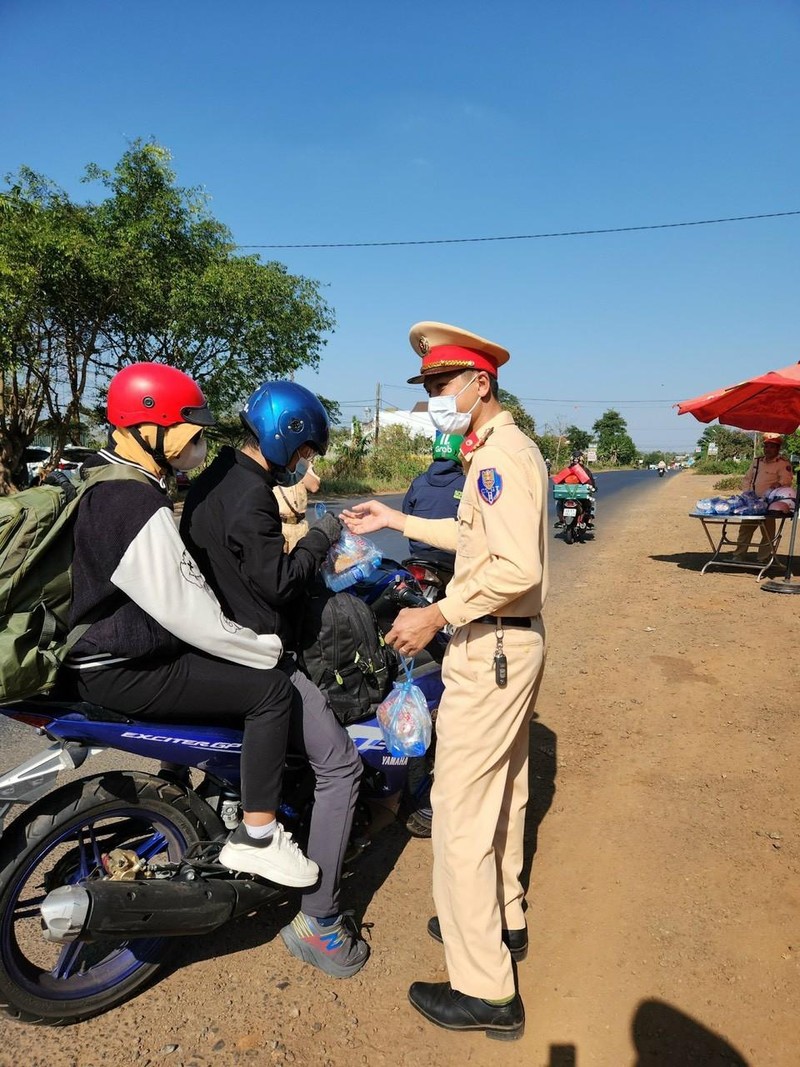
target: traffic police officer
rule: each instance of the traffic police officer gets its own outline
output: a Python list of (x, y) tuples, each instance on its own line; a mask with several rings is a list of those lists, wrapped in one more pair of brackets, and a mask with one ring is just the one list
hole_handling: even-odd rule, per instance
[[(790, 461), (780, 452), (784, 437), (780, 434), (768, 432), (763, 434), (763, 445), (764, 455), (755, 459), (742, 480), (741, 487), (743, 492), (750, 491), (761, 497), (765, 496), (771, 489), (791, 486), (793, 481), (793, 471)], [(771, 557), (775, 535), (776, 523), (774, 518), (766, 518), (761, 529), (761, 541), (757, 555), (757, 562), (766, 563)], [(756, 529), (756, 523), (741, 523), (739, 530), (735, 552), (732, 558), (737, 562), (745, 562), (747, 553)]]
[(528, 794), (529, 729), (544, 663), (545, 633), (540, 613), (547, 594), (546, 469), (537, 445), (520, 431), (498, 401), (497, 371), (510, 357), (504, 348), (468, 331), (441, 323), (423, 322), (411, 327), (410, 342), (422, 359), (421, 373), (408, 382), (425, 384), (431, 417), (441, 432), (466, 434), (461, 450), (467, 480), (456, 520), (409, 517), (373, 500), (342, 514), (351, 531), (364, 534), (386, 527), (456, 553), (455, 572), (444, 599), (428, 607), (402, 610), (386, 639), (405, 656), (414, 656), (445, 625), (453, 631), (443, 663), (444, 692), (438, 713), (436, 766), (433, 790), (433, 892), (438, 914), (427, 924), (430, 935), (444, 943), (449, 983), (414, 983), (408, 992), (412, 1005), (432, 1022), (451, 1030), (484, 1030), (491, 1038), (512, 1039), (523, 1036), (524, 1008), (515, 987), (512, 959), (523, 959), (527, 944), (520, 876), (523, 864), (523, 827)]

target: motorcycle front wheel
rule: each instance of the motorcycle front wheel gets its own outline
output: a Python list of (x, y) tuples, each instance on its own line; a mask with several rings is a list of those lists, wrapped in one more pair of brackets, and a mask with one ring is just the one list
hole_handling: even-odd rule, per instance
[(101, 857), (115, 847), (129, 849), (148, 862), (177, 862), (203, 832), (185, 789), (141, 772), (112, 772), (72, 782), (27, 808), (10, 826), (0, 842), (0, 1008), (18, 1021), (56, 1026), (73, 1023), (108, 1010), (133, 996), (165, 965), (175, 941), (169, 938), (57, 943), (46, 942), (41, 932), (40, 907), (48, 893), (60, 886), (106, 877)]

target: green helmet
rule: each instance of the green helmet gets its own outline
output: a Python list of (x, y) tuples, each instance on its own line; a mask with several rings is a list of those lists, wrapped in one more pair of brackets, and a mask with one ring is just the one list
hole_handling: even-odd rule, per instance
[(437, 432), (436, 436), (433, 443), (432, 454), (434, 460), (448, 460), (461, 463), (460, 448), (464, 436)]

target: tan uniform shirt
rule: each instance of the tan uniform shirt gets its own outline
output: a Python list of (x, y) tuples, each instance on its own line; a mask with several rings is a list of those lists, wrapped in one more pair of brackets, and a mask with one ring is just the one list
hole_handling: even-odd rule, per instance
[(456, 552), (455, 571), (444, 598), (437, 604), (448, 622), (458, 627), (487, 614), (532, 618), (541, 612), (548, 591), (548, 551), (546, 509), (547, 470), (538, 447), (514, 424), (512, 416), (504, 410), (478, 431), (479, 445), (464, 458), (466, 481), (456, 520), (432, 520), (408, 516), (403, 529), (403, 536)]
[(317, 493), (321, 481), (310, 466), (301, 481), (290, 487), (275, 486), (273, 492), (277, 501), (281, 520), (286, 552), (291, 552), (297, 544), (309, 531), (309, 525), (306, 519), (306, 511), (308, 504), (308, 492)]
[(791, 465), (786, 457), (780, 456), (776, 459), (769, 462), (763, 456), (754, 461), (744, 478), (742, 482), (742, 491), (753, 490), (758, 496), (763, 497), (770, 489), (791, 485), (793, 481), (793, 473)]
[(275, 486), (273, 492), (278, 504), (284, 541), (284, 550), (288, 553), (294, 550), (297, 544), (309, 531), (309, 525), (305, 517), (308, 495), (305, 487), (301, 481), (292, 487), (283, 487)]

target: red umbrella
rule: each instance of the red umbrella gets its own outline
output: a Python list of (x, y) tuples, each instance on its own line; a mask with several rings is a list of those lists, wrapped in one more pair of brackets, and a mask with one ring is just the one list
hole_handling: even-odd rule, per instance
[[(700, 422), (708, 423), (717, 418), (722, 424), (748, 430), (788, 434), (793, 433), (800, 424), (800, 362), (676, 405), (680, 414), (692, 413)], [(763, 583), (762, 589), (778, 592), (800, 593), (800, 586), (792, 582), (792, 561), (798, 528), (798, 512), (796, 508), (793, 518), (787, 561), (787, 569), (783, 581)], [(797, 472), (797, 496), (800, 497), (800, 470)]]
[(783, 433), (793, 433), (800, 424), (800, 362), (777, 371), (771, 371), (762, 375), (681, 403), (677, 405), (679, 414), (691, 413), (701, 422), (707, 423), (717, 419), (723, 424), (749, 430)]

